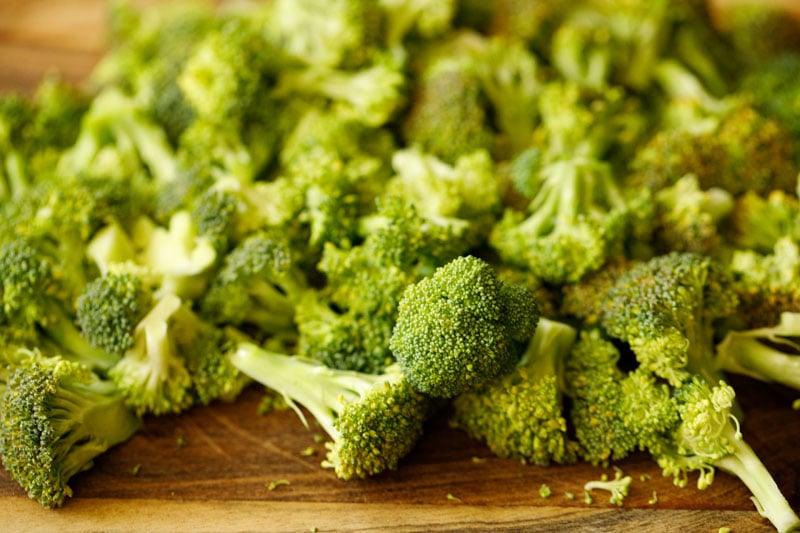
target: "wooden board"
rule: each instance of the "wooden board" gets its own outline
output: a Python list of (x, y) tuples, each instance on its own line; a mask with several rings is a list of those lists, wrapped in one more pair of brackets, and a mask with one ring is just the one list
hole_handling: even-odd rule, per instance
[[(716, 531), (725, 525), (735, 531), (772, 531), (770, 525), (756, 513), (745, 486), (721, 472), (712, 487), (701, 493), (691, 486), (678, 490), (647, 456), (639, 453), (617, 464), (634, 479), (630, 495), (621, 509), (607, 502), (606, 493), (596, 493), (592, 506), (582, 502), (583, 483), (614, 471), (583, 464), (543, 468), (495, 458), (483, 445), (448, 427), (446, 411), (432, 421), (417, 449), (393, 472), (365, 481), (343, 482), (319, 466), (324, 447), (315, 439), (319, 429), (307, 430), (290, 410), (261, 416), (256, 413), (262, 390), (253, 386), (235, 404), (216, 404), (180, 415), (146, 419), (142, 432), (98, 459), (94, 468), (73, 478), (74, 495), (61, 510), (45, 510), (31, 500), (0, 470), (0, 514), (6, 528), (15, 531), (282, 531), (338, 530), (361, 531), (529, 530), (546, 531)], [(72, 81), (79, 82), (94, 65), (103, 48), (103, 2), (99, 0), (0, 0), (0, 91), (15, 89), (31, 92), (46, 71), (57, 69)], [(796, 394), (784, 388), (734, 380), (748, 414), (743, 426), (745, 437), (758, 452), (795, 509), (800, 509), (800, 413), (789, 408)], [(549, 499), (540, 498), (539, 487), (545, 482), (554, 492)], [(282, 480), (290, 482), (270, 490), (269, 484)], [(567, 491), (577, 495), (573, 501), (564, 496)], [(649, 503), (655, 491), (659, 501)]]

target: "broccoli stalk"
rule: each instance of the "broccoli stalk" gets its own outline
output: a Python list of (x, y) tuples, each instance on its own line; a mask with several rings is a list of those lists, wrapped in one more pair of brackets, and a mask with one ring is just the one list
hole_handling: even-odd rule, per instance
[(6, 470), (31, 497), (46, 507), (59, 507), (72, 492), (67, 483), (74, 475), (91, 467), (95, 458), (111, 447), (129, 439), (140, 428), (140, 420), (128, 409), (121, 394), (111, 382), (101, 379), (86, 366), (55, 356), (49, 358), (35, 357), (16, 368), (10, 376), (0, 411), (0, 424), (4, 429), (0, 434), (0, 450)]
[(800, 313), (781, 313), (780, 323), (772, 327), (759, 328), (742, 331), (730, 331), (716, 347), (716, 364), (726, 372), (746, 375), (762, 381), (779, 383), (800, 390)]
[(521, 459), (545, 466), (553, 462), (561, 464), (573, 462), (576, 458), (576, 443), (567, 438), (567, 423), (562, 413), (563, 361), (575, 340), (576, 330), (567, 324), (540, 318), (535, 332), (515, 369), (480, 389), (459, 395), (453, 400), (454, 414), (451, 424), (468, 432), (472, 437), (484, 441), (497, 456)]
[(283, 395), (305, 423), (305, 419), (297, 404), (307, 409), (332, 440), (326, 445), (329, 451), (323, 466), (334, 469), (340, 479), (363, 478), (396, 468), (399, 461), (412, 449), (422, 432), (424, 422), (431, 411), (431, 401), (411, 388), (396, 367), (387, 369), (380, 375), (333, 369), (304, 358), (280, 354), (249, 343), (240, 343), (230, 356), (234, 366), (256, 381)]

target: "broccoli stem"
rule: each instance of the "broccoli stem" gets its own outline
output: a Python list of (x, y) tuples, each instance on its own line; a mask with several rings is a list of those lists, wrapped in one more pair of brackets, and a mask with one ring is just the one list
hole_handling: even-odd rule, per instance
[(557, 376), (559, 383), (559, 389), (563, 391), (563, 354), (568, 353), (576, 338), (577, 331), (567, 324), (540, 317), (534, 334), (530, 341), (526, 350), (517, 366), (525, 368), (529, 376), (536, 380), (549, 376)]
[(753, 500), (760, 515), (770, 520), (779, 532), (789, 532), (800, 528), (800, 520), (783, 495), (772, 476), (753, 450), (743, 439), (737, 428), (729, 423), (726, 437), (734, 448), (734, 452), (714, 461), (715, 466), (739, 478), (747, 487), (753, 495)]
[(62, 354), (65, 358), (85, 364), (95, 369), (103, 371), (107, 370), (117, 363), (119, 358), (99, 348), (93, 347), (81, 334), (66, 314), (61, 313), (56, 319), (41, 325), (46, 335), (67, 353)]
[(340, 432), (336, 429), (334, 421), (342, 412), (347, 403), (358, 399), (376, 384), (389, 379), (384, 375), (374, 375), (333, 369), (298, 356), (291, 356), (277, 353), (250, 343), (240, 343), (230, 356), (232, 364), (246, 375), (265, 386), (283, 395), (287, 402), (295, 411), (308, 428), (306, 418), (296, 404), (300, 404), (307, 409), (330, 437), (336, 441), (340, 437)]
[[(788, 354), (775, 347), (768, 345), (749, 335), (732, 332), (716, 347), (719, 355), (717, 362), (721, 369), (732, 373), (741, 374), (767, 382), (776, 382), (800, 390), (800, 351), (796, 354)], [(787, 343), (789, 347), (794, 343)]]

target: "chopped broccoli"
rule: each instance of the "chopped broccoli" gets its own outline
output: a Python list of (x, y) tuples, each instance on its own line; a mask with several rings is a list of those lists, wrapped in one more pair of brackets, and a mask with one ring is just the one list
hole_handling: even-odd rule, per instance
[(241, 343), (231, 355), (233, 364), (256, 381), (282, 394), (305, 421), (297, 403), (307, 409), (332, 440), (326, 444), (329, 451), (323, 465), (333, 469), (341, 479), (363, 478), (397, 468), (398, 462), (409, 453), (422, 433), (424, 423), (433, 410), (434, 402), (413, 390), (397, 368), (387, 368), (382, 374), (366, 374), (352, 371), (338, 370), (295, 356), (279, 354), (248, 343)]
[(632, 480), (631, 476), (623, 476), (621, 471), (616, 470), (614, 479), (608, 479), (605, 475), (599, 480), (588, 481), (584, 486), (585, 491), (590, 492), (593, 490), (607, 490), (610, 494), (609, 502), (618, 506), (622, 506), (624, 499), (628, 496)]
[(576, 330), (568, 325), (541, 317), (535, 332), (516, 367), (510, 372), (492, 381), (482, 388), (463, 393), (453, 400), (454, 413), (451, 424), (468, 432), (472, 437), (485, 441), (495, 455), (521, 459), (540, 465), (571, 463), (576, 460), (576, 444), (567, 437), (567, 422), (562, 412), (563, 365), (576, 337)]
[(538, 307), (534, 296), (526, 289), (508, 288), (488, 263), (474, 256), (461, 256), (438, 268), (433, 274), (410, 286), (405, 290), (399, 304), (397, 320), (388, 344), (409, 382), (416, 390), (436, 397), (451, 398), (489, 382), (494, 378), (511, 371), (521, 355), (518, 345), (532, 336), (539, 318)]
[(86, 366), (57, 356), (47, 357), (39, 356), (20, 364), (10, 375), (0, 410), (0, 450), (5, 468), (13, 479), (34, 499), (46, 507), (58, 507), (73, 493), (67, 482), (76, 474), (92, 467), (94, 459), (111, 447), (129, 439), (140, 428), (140, 421), (125, 404), (123, 397), (111, 382), (100, 378)]

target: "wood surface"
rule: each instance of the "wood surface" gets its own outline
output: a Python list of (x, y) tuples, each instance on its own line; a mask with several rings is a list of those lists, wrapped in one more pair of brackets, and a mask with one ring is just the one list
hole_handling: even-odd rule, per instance
[[(179, 415), (146, 419), (141, 433), (99, 458), (92, 469), (78, 475), (70, 482), (75, 494), (60, 510), (43, 510), (0, 470), (0, 526), (9, 531), (225, 531), (485, 531), (489, 530), (715, 532), (722, 526), (737, 532), (773, 531), (769, 523), (757, 514), (746, 488), (734, 478), (719, 472), (712, 487), (700, 493), (691, 482), (687, 488), (677, 489), (646, 454), (636, 454), (615, 465), (634, 478), (630, 495), (621, 508), (607, 502), (607, 493), (597, 492), (591, 505), (583, 503), (583, 483), (614, 471), (583, 464), (543, 468), (493, 457), (483, 445), (448, 427), (446, 410), (431, 422), (416, 450), (401, 463), (399, 470), (367, 480), (343, 482), (319, 466), (324, 450), (316, 437), (323, 435), (317, 428), (306, 429), (292, 411), (276, 411), (263, 416), (256, 414), (263, 389), (253, 385), (234, 404), (218, 403)], [(30, 92), (46, 72), (56, 70), (75, 83), (82, 81), (104, 49), (102, 0), (0, 0), (0, 91), (19, 90)], [(760, 455), (795, 510), (800, 508), (800, 412), (789, 407), (797, 394), (789, 389), (733, 378), (747, 415), (743, 425), (744, 436)], [(538, 493), (544, 482), (554, 494), (545, 500)], [(658, 502), (649, 503), (655, 491)]]

